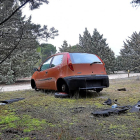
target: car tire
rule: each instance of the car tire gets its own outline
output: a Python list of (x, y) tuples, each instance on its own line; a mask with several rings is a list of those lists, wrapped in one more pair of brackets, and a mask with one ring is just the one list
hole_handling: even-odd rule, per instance
[(39, 91), (39, 88), (38, 90), (34, 81), (35, 88), (34, 86), (35, 91)]
[(68, 98), (69, 96), (69, 94), (62, 92), (56, 92), (54, 96), (56, 97), (54, 98)]

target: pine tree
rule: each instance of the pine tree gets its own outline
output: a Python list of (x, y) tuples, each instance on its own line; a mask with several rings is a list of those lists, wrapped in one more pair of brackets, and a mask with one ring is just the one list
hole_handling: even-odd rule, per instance
[[(22, 9), (25, 5), (29, 4), (30, 10), (33, 10), (40, 7), (40, 5), (42, 5), (44, 3), (48, 4), (50, 2), (47, 0), (2, 0), (4, 1), (0, 1), (0, 4), (2, 8), (4, 4), (5, 5), (8, 5), (8, 3), (11, 4), (11, 1), (14, 6), (7, 12), (5, 16), (1, 21), (0, 19), (0, 25), (4, 24), (5, 23), (13, 16), (15, 15), (13, 14), (15, 14), (21, 10), (21, 7)], [(15, 7), (15, 5), (16, 5), (18, 6)]]
[(70, 53), (76, 53), (80, 52), (79, 47), (79, 45), (77, 44), (73, 46), (70, 45), (69, 50)]
[(96, 54), (104, 61), (106, 68), (106, 69), (108, 73), (110, 72), (114, 72), (115, 59), (114, 52), (111, 50), (106, 42), (106, 39), (103, 38), (103, 35), (100, 35), (100, 34), (97, 30), (96, 28), (93, 32), (93, 33), (92, 37), (86, 28), (83, 35), (83, 38), (80, 34), (79, 39), (79, 47), (81, 48), (80, 52), (83, 52)]
[[(53, 38), (58, 35), (57, 34), (58, 31), (53, 28), (52, 27), (49, 31), (46, 26), (42, 27), (38, 25), (31, 23), (31, 16), (27, 21), (25, 16), (23, 17), (21, 12), (19, 9), (19, 11), (15, 13), (12, 17), (1, 25), (0, 26), (0, 81), (8, 83), (8, 84), (13, 82), (18, 78), (29, 76), (33, 73), (32, 72), (33, 67), (37, 62), (40, 57), (38, 53), (37, 54), (36, 49), (38, 45), (37, 39), (42, 38), (47, 40), (49, 38)], [(2, 2), (1, 1), (0, 16), (0, 21), (1, 21), (12, 11), (18, 7), (14, 0), (6, 0)]]
[(139, 33), (135, 32), (134, 32), (131, 37), (128, 37), (130, 38), (125, 41), (127, 42), (124, 42), (123, 49), (121, 49), (120, 54), (122, 58), (123, 68), (123, 69), (127, 71), (128, 70), (134, 71), (136, 72), (140, 72), (140, 31)]
[(79, 45), (78, 44), (73, 46), (69, 45), (68, 44), (66, 40), (63, 41), (63, 46), (62, 44), (60, 48), (59, 46), (59, 51), (62, 52), (70, 52), (71, 53), (76, 52), (80, 52), (79, 47)]
[(59, 51), (62, 52), (69, 52), (69, 48), (68, 44), (66, 40), (64, 40), (63, 42), (63, 46), (62, 44), (60, 48), (59, 46)]
[(122, 56), (117, 56), (115, 59), (115, 68), (114, 66), (115, 71), (124, 71), (124, 69), (123, 66), (124, 68), (123, 64), (123, 60)]
[(26, 23), (20, 19), (20, 21), (18, 15), (14, 18), (18, 20), (15, 20), (12, 24), (12, 22), (8, 24), (1, 29), (0, 32), (3, 33), (1, 37), (0, 38), (0, 43), (1, 41), (0, 48), (1, 52), (0, 56), (0, 60), (4, 60), (5, 61), (1, 61), (0, 70), (0, 75), (4, 76), (3, 77), (3, 82), (10, 83), (14, 82), (16, 79), (17, 78), (30, 76), (31, 75), (33, 66), (35, 65), (40, 57), (38, 53), (36, 51), (36, 47), (38, 43), (36, 40), (35, 36), (32, 33), (32, 25), (30, 22), (30, 18)]
[[(31, 16), (28, 20), (24, 19), (27, 17), (22, 17), (22, 14), (20, 10), (17, 11), (9, 20), (5, 22), (1, 25), (0, 26), (0, 41), (4, 42), (8, 47), (8, 51), (4, 51), (5, 57), (2, 57), (4, 58), (0, 60), (0, 64), (4, 62), (18, 46), (24, 37), (24, 40), (26, 35), (28, 35), (27, 36), (26, 39), (45, 39), (46, 41), (50, 38), (52, 39), (56, 36), (58, 35), (58, 31), (53, 27), (49, 29), (48, 29), (46, 25), (42, 27), (39, 25), (38, 25), (31, 23)], [(12, 10), (17, 8), (15, 7), (19, 7), (17, 3), (15, 3), (15, 0), (6, 0), (2, 2), (1, 1), (0, 15), (0, 19), (1, 21), (7, 17), (11, 11), (14, 11)], [(36, 2), (38, 3), (37, 6), (40, 3), (42, 3), (42, 0), (41, 1), (37, 0), (33, 0), (32, 2)], [(10, 42), (10, 44), (9, 44), (8, 44), (10, 40), (12, 42), (12, 47)], [(15, 41), (13, 41), (11, 40), (16, 39), (16, 44)], [(22, 0), (20, 1), (25, 2), (25, 0)], [(27, 30), (26, 32), (27, 28), (29, 28), (28, 31)], [(45, 2), (47, 0), (43, 1)], [(32, 4), (34, 5), (36, 3)], [(30, 33), (30, 36), (28, 36), (29, 35)], [(7, 41), (8, 39), (8, 43)]]
[(90, 34), (87, 29), (86, 27), (84, 32), (83, 37), (80, 35), (79, 36), (79, 43), (80, 47), (79, 45), (80, 49), (79, 47), (80, 52), (90, 52), (91, 50), (92, 38)]

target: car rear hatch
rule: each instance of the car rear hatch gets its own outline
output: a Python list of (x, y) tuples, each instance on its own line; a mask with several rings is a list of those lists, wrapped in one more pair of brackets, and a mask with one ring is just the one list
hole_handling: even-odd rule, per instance
[(93, 54), (83, 53), (68, 53), (67, 56), (67, 63), (68, 67), (67, 72), (67, 77), (64, 78), (68, 85), (70, 90), (85, 89), (91, 90), (91, 89), (95, 90), (104, 88), (109, 87), (109, 80), (107, 75), (106, 74), (104, 62), (97, 56)]
[(97, 56), (93, 54), (83, 53), (70, 53), (70, 56), (73, 68), (73, 75), (106, 75), (105, 67), (103, 61)]

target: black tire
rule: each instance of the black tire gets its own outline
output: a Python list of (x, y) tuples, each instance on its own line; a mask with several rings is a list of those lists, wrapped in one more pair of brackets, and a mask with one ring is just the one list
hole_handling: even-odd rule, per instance
[(58, 93), (60, 92), (56, 92), (54, 96), (56, 97), (54, 98), (68, 98), (69, 96), (70, 95), (62, 92)]
[(37, 89), (36, 84), (34, 80), (31, 81), (31, 86), (34, 90), (35, 88), (35, 91), (39, 91), (39, 89)]

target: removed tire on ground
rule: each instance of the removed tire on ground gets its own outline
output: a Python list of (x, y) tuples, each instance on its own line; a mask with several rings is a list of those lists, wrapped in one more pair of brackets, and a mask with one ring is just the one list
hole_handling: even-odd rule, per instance
[(62, 92), (56, 92), (54, 96), (56, 97), (54, 98), (68, 98), (70, 96), (66, 93)]

